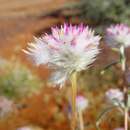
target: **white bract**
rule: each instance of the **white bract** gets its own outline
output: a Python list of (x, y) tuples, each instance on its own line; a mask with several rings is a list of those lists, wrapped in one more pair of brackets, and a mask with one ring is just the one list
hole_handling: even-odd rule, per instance
[(60, 27), (62, 28), (52, 28), (52, 32), (50, 35), (48, 34), (45, 35), (40, 38), (35, 38), (34, 42), (29, 44), (27, 51), (25, 49), (24, 52), (26, 53), (30, 56), (37, 65), (44, 64), (48, 65), (49, 68), (55, 70), (51, 77), (51, 82), (57, 85), (63, 86), (65, 82), (73, 72), (77, 71), (78, 72), (85, 69), (91, 64), (95, 61), (96, 57), (99, 52), (98, 46), (99, 44), (100, 38), (97, 34), (97, 36), (94, 35), (94, 31), (87, 26), (79, 25), (80, 26), (75, 26), (64, 24), (65, 25)]
[(118, 25), (113, 25), (107, 28), (106, 31), (105, 40), (107, 44), (114, 48), (120, 48), (121, 46), (126, 47), (130, 46), (130, 29), (127, 25), (121, 24), (116, 24)]

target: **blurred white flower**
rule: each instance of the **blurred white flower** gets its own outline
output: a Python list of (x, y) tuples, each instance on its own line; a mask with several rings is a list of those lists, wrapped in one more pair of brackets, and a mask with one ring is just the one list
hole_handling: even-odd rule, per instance
[(36, 126), (28, 125), (30, 126), (24, 126), (16, 129), (19, 130), (42, 130), (42, 129)]
[(13, 112), (13, 107), (14, 109), (13, 104), (13, 102), (5, 97), (4, 96), (0, 96), (0, 117), (2, 118), (6, 116), (8, 114), (12, 112)]
[(120, 48), (122, 46), (126, 47), (130, 46), (130, 29), (127, 25), (121, 24), (116, 24), (118, 25), (113, 25), (111, 26), (106, 29), (106, 33), (105, 40), (107, 44), (114, 48)]
[(85, 69), (91, 64), (95, 61), (96, 57), (99, 52), (98, 46), (99, 44), (100, 38), (97, 34), (97, 36), (94, 35), (94, 31), (92, 30), (87, 26), (79, 25), (80, 26), (75, 26), (64, 24), (65, 25), (60, 27), (62, 28), (52, 28), (52, 34), (49, 35), (47, 34), (40, 38), (35, 38), (35, 39), (34, 43), (30, 43), (27, 52), (25, 49), (24, 52), (26, 53), (30, 56), (37, 65), (43, 64), (47, 64), (49, 68), (54, 69), (56, 73), (53, 73), (51, 78), (51, 82), (57, 85), (63, 86), (65, 82), (74, 71), (80, 71)]
[(31, 130), (33, 129), (27, 126), (24, 127), (19, 128), (16, 130)]
[(122, 92), (118, 89), (110, 89), (105, 93), (107, 100), (108, 98), (108, 101), (115, 104), (115, 105), (119, 105), (119, 103), (122, 104), (124, 99), (124, 95), (123, 92)]
[(77, 96), (76, 99), (76, 105), (77, 111), (84, 111), (88, 106), (88, 100), (83, 96)]
[(113, 130), (124, 130), (124, 128), (116, 128)]

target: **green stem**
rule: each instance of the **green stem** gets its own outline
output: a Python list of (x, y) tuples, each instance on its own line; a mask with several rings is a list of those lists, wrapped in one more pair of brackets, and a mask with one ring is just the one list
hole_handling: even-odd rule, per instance
[(116, 107), (118, 106), (112, 106), (108, 108), (103, 111), (99, 116), (96, 122), (96, 126), (99, 130), (99, 126), (101, 122), (101, 121), (106, 114)]
[(125, 77), (126, 65), (125, 49), (124, 47), (125, 46), (121, 46), (120, 49), (120, 58), (121, 66), (123, 74), (124, 82), (123, 90), (124, 94), (124, 102), (125, 106), (124, 111), (124, 129), (127, 130), (128, 130), (128, 89)]
[(106, 70), (115, 65), (121, 62), (119, 61), (115, 61), (111, 63), (104, 67), (104, 68), (101, 72), (101, 74), (104, 74)]
[[(116, 108), (122, 113), (123, 113), (124, 116), (124, 108), (122, 108), (122, 107), (119, 103), (119, 106), (112, 106), (104, 110), (99, 116), (96, 122), (96, 126), (97, 130), (100, 130), (100, 127), (99, 126), (104, 116), (112, 110)], [(130, 120), (130, 118), (127, 119)]]
[(120, 59), (122, 71), (125, 72), (126, 70), (126, 63), (125, 50), (124, 46), (121, 46), (120, 49)]

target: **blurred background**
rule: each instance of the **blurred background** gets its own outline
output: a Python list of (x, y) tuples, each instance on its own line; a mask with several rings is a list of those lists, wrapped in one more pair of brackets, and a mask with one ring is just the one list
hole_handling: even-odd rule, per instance
[[(69, 85), (60, 90), (51, 86), (48, 81), (48, 79), (50, 72), (45, 66), (36, 67), (21, 50), (25, 49), (28, 43), (32, 41), (34, 36), (38, 37), (45, 33), (49, 33), (52, 26), (59, 26), (65, 22), (75, 25), (82, 23), (89, 25), (97, 31), (95, 32), (103, 35), (104, 29), (111, 24), (122, 23), (130, 24), (130, 0), (27, 0), (0, 0), (0, 101), (5, 101), (4, 112), (0, 102), (0, 130), (16, 130), (20, 127), (27, 126), (31, 126), (32, 130), (70, 130), (70, 119), (68, 115), (68, 97), (71, 98), (70, 96)], [(110, 106), (105, 102), (104, 93), (110, 88), (117, 88), (122, 89), (123, 82), (119, 65), (116, 65), (108, 70), (102, 76), (100, 72), (105, 66), (113, 62), (120, 57), (116, 52), (112, 52), (110, 48), (102, 41), (100, 46), (102, 50), (96, 62), (91, 68), (80, 74), (78, 82), (78, 94), (85, 96), (85, 98), (89, 100), (89, 105), (84, 113), (85, 130), (96, 130), (95, 123), (101, 111)], [(105, 117), (100, 126), (104, 130), (112, 130), (118, 127), (123, 127), (123, 117), (118, 110), (114, 110)], [(128, 62), (129, 67), (130, 52), (128, 47), (126, 51)], [(5, 109), (9, 108), (10, 113)], [(129, 71), (127, 76), (130, 76)]]

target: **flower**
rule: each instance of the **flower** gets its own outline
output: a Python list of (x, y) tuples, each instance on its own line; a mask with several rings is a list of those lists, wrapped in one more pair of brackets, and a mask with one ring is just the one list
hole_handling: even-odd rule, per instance
[(13, 102), (5, 97), (4, 96), (0, 96), (0, 117), (2, 118), (6, 116), (8, 114), (12, 112), (13, 112)]
[(32, 43), (30, 43), (28, 49), (23, 51), (26, 53), (30, 56), (37, 65), (44, 64), (48, 65), (48, 67), (56, 71), (51, 75), (51, 82), (57, 85), (63, 86), (65, 82), (74, 71), (78, 72), (85, 69), (91, 64), (94, 62), (99, 51), (98, 47), (100, 38), (97, 34), (97, 36), (94, 35), (94, 31), (87, 26), (83, 26), (82, 24), (78, 26), (74, 26), (65, 24), (60, 28), (56, 27), (51, 29), (52, 33), (50, 35), (48, 34), (45, 35), (40, 38), (35, 38), (35, 41)]
[(116, 25), (112, 25), (106, 29), (106, 33), (105, 40), (107, 44), (114, 48), (120, 48), (122, 46), (126, 47), (130, 46), (130, 28), (126, 25), (122, 24), (118, 24)]
[(116, 128), (113, 130), (124, 130), (124, 128)]
[(110, 89), (106, 92), (106, 96), (108, 100), (109, 101), (115, 104), (116, 106), (119, 102), (121, 104), (123, 102), (124, 98), (124, 96), (123, 92), (122, 92), (118, 89)]
[(16, 129), (18, 130), (43, 130), (41, 128), (36, 126), (30, 125), (26, 126), (25, 126), (18, 128)]
[(76, 99), (76, 105), (77, 111), (81, 111), (85, 110), (88, 106), (88, 100), (83, 96), (77, 96)]
[[(83, 96), (80, 95), (76, 96), (76, 108), (77, 112), (82, 112), (87, 108), (89, 103), (88, 99), (87, 99)], [(67, 109), (68, 114), (68, 118), (71, 119), (72, 115), (72, 105), (70, 101)]]
[(31, 130), (33, 129), (27, 126), (24, 127), (19, 128), (16, 130)]

